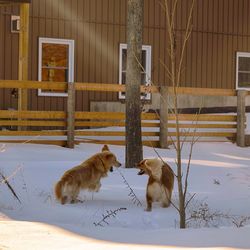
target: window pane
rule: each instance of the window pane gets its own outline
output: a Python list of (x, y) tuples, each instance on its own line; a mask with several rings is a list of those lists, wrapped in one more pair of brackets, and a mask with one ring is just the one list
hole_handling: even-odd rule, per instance
[(124, 72), (122, 72), (122, 84), (125, 84), (126, 82), (126, 73)]
[(42, 66), (61, 67), (68, 67), (68, 54), (69, 46), (65, 44), (57, 44), (47, 43), (43, 43), (42, 46)]
[(146, 73), (142, 73), (141, 76), (141, 84), (146, 84)]
[(141, 62), (143, 69), (143, 71), (146, 71), (146, 51), (144, 50), (142, 50)]
[(122, 71), (126, 71), (126, 67), (127, 55), (127, 49), (122, 49)]
[(42, 81), (46, 81), (61, 82), (67, 82), (68, 76), (68, 70), (66, 69), (61, 69), (47, 68), (43, 68), (42, 71)]
[(250, 85), (250, 73), (239, 73), (238, 76), (238, 87), (248, 87), (249, 89)]
[(250, 58), (246, 57), (239, 57), (239, 71), (249, 71), (250, 73)]

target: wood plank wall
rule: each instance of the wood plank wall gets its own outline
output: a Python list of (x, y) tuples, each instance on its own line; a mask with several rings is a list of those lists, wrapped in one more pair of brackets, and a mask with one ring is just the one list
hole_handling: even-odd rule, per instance
[[(118, 83), (119, 43), (126, 43), (126, 0), (33, 0), (31, 5), (30, 30), (30, 67), (29, 78), (37, 81), (38, 45), (38, 37), (65, 38), (75, 40), (75, 82), (93, 82)], [(190, 87), (227, 88), (235, 88), (235, 51), (250, 51), (250, 4), (248, 0), (197, 0), (194, 10), (193, 21), (193, 33), (186, 49), (182, 79), (182, 86)], [(144, 31), (144, 44), (152, 45), (152, 79), (155, 84), (168, 83), (164, 69), (160, 64), (159, 59), (168, 64), (168, 59), (164, 12), (161, 7), (158, 0), (145, 0)], [(0, 7), (0, 79), (17, 79), (17, 66), (18, 34), (10, 34), (10, 13), (18, 13), (18, 7)], [(63, 97), (37, 97), (37, 91), (30, 91), (29, 108), (40, 110), (63, 110), (67, 107)], [(91, 100), (102, 100), (117, 101), (117, 93), (93, 93), (78, 92), (76, 100), (76, 110), (89, 110), (89, 104)], [(176, 16), (176, 27), (177, 47), (181, 43), (191, 0), (180, 0), (178, 7), (178, 12)], [(16, 108), (16, 100), (10, 96), (10, 90), (0, 90), (0, 109)]]
[[(17, 6), (10, 7), (12, 6), (8, 6), (4, 7), (0, 7), (0, 79), (18, 79), (18, 38), (19, 40), (18, 34), (10, 32), (10, 14), (18, 15), (19, 11)], [(17, 107), (17, 100), (11, 97), (11, 89), (0, 89), (0, 108), (13, 108)]]

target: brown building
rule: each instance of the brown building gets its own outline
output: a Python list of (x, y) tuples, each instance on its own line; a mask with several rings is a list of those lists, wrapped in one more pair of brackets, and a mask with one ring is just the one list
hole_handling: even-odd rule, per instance
[[(29, 80), (36, 80), (84, 82), (109, 83), (120, 83), (124, 82), (126, 71), (125, 65), (126, 53), (126, 0), (32, 0), (30, 6), (29, 71)], [(185, 53), (182, 81), (182, 86), (212, 88), (249, 88), (250, 81), (250, 2), (246, 0), (197, 0), (193, 11), (193, 31)], [(158, 85), (169, 82), (160, 60), (168, 64), (168, 42), (166, 38), (166, 25), (165, 14), (158, 0), (145, 0), (144, 19), (143, 57), (142, 62), (147, 73), (142, 73), (142, 82), (146, 83), (151, 79), (154, 84)], [(18, 79), (18, 21), (19, 9), (18, 5), (6, 5), (0, 0), (0, 79)], [(80, 92), (76, 96), (76, 110), (105, 109), (109, 105), (113, 110), (121, 109), (125, 94)], [(46, 110), (64, 110), (66, 103), (64, 97), (65, 93), (58, 92), (29, 90), (29, 109)], [(184, 33), (191, 0), (180, 0), (177, 7), (176, 24), (176, 30), (177, 50), (180, 45)], [(14, 96), (11, 89), (0, 89), (0, 109), (17, 108), (17, 100)], [(205, 105), (210, 106), (234, 105), (231, 99), (223, 99), (205, 99)], [(158, 105), (158, 97), (148, 95), (147, 98), (153, 107)], [(195, 106), (196, 100), (183, 99), (182, 105), (186, 107), (191, 105)]]

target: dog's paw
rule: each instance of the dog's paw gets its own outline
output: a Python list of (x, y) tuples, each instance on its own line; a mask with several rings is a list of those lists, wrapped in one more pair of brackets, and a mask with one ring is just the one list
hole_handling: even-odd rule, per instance
[(143, 211), (150, 212), (152, 211), (152, 208), (147, 208)]

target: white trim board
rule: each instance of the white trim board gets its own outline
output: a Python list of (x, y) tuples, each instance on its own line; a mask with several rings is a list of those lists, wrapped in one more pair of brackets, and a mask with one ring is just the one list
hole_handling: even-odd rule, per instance
[[(244, 57), (249, 58), (250, 61), (250, 52), (237, 52), (236, 55), (236, 89), (239, 90), (237, 89), (242, 90), (250, 90), (250, 87), (239, 87), (238, 85), (239, 75), (238, 77), (239, 69), (239, 57)], [(250, 74), (250, 69), (249, 72)]]
[[(145, 69), (146, 75), (146, 85), (150, 84), (151, 80), (151, 46), (149, 45), (142, 45), (142, 50), (146, 51), (146, 65)], [(120, 44), (119, 53), (119, 83), (121, 86), (122, 82), (122, 51), (123, 49), (127, 49), (127, 44), (123, 43)], [(151, 93), (147, 93), (145, 97), (142, 96), (141, 99), (150, 100), (151, 98)], [(125, 99), (125, 95), (121, 92), (119, 92), (119, 99)]]

